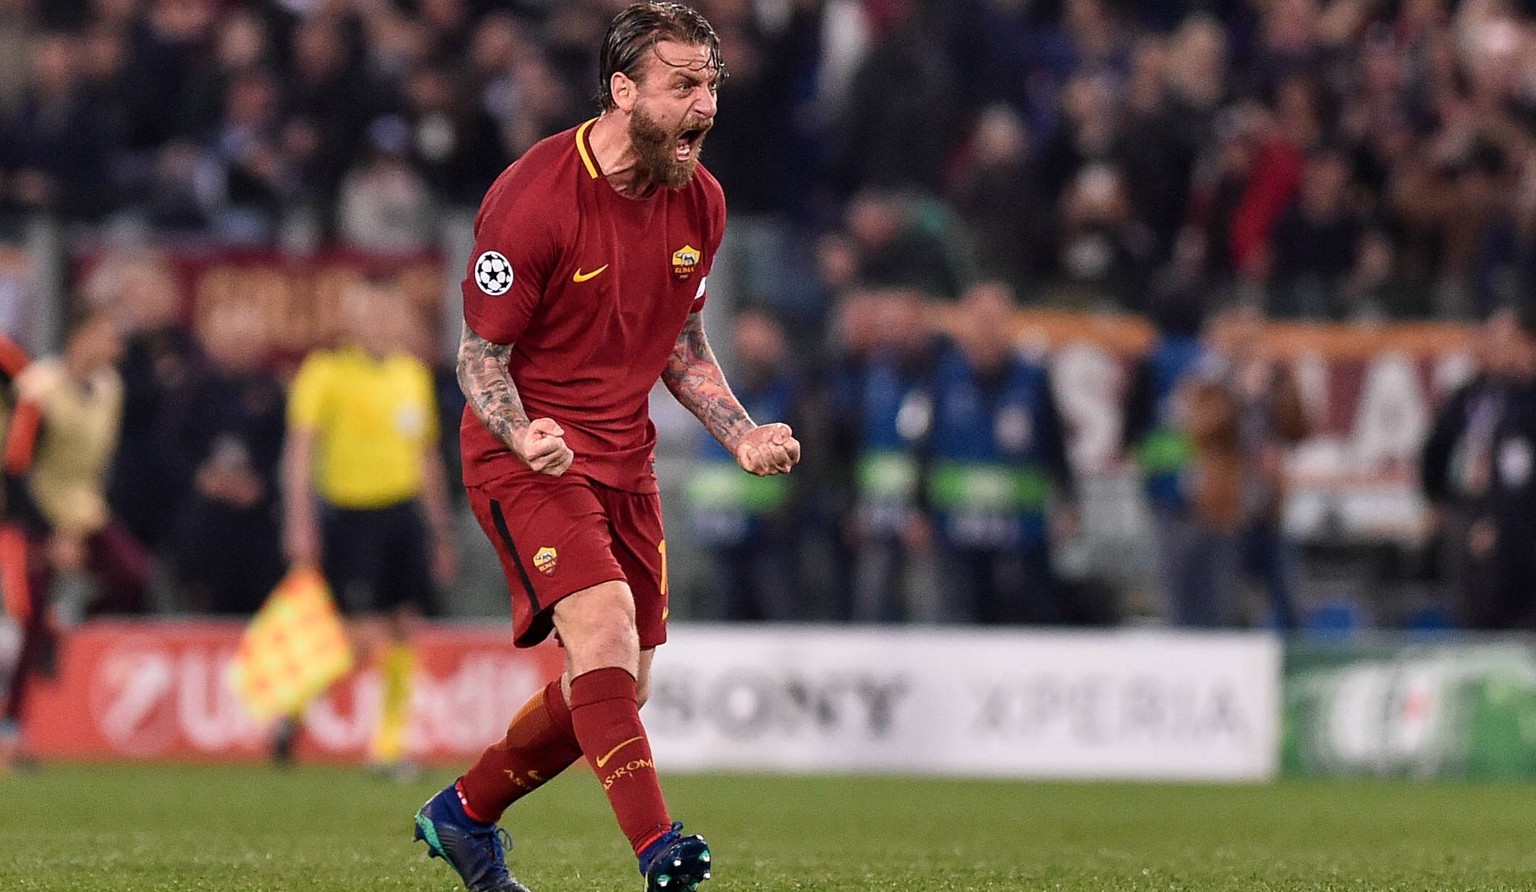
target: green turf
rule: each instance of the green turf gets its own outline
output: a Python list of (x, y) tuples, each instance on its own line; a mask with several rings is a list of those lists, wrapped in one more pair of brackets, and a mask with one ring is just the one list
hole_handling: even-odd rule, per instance
[[(713, 776), (666, 779), (673, 811), (709, 838), (717, 856), (716, 878), (704, 890), (1352, 890), (1536, 890), (1536, 787), (1298, 782), (1261, 787), (983, 782), (865, 778), (837, 779)], [(452, 890), (460, 887), (451, 871), (409, 840), (412, 813), (450, 774), (401, 785), (346, 769), (301, 769), (74, 766), (0, 776), (0, 890), (232, 890)], [(638, 875), (591, 776), (577, 773), (516, 807), (508, 824), (519, 840), (513, 870), (537, 892), (640, 890)]]

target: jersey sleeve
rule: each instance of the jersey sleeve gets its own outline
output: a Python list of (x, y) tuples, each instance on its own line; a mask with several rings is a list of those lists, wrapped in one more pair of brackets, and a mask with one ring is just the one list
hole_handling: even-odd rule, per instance
[(726, 208), (723, 190), (711, 175), (706, 182), (707, 210), (709, 233), (705, 247), (702, 270), (696, 292), (689, 313), (697, 313), (702, 310), (708, 299), (707, 280), (723, 238), (726, 220)]
[(312, 430), (319, 428), (323, 419), (325, 398), (329, 376), (324, 358), (318, 354), (311, 354), (301, 365), (291, 385), (287, 407), (287, 423), (290, 428)]
[(489, 193), (476, 220), (475, 241), (462, 287), (464, 318), (471, 330), (487, 341), (498, 344), (513, 344), (523, 333), (541, 303), (550, 276), (559, 258), (558, 225), (542, 191), (535, 184), (522, 182), (514, 174), (497, 184)]

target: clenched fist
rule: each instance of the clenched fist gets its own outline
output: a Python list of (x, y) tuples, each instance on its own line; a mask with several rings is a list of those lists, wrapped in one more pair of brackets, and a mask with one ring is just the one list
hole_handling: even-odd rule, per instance
[(801, 452), (799, 441), (795, 439), (789, 426), (782, 423), (771, 423), (757, 427), (746, 434), (736, 446), (735, 456), (740, 466), (748, 472), (758, 476), (767, 476), (788, 473), (799, 460)]
[(533, 470), (554, 477), (561, 476), (571, 465), (575, 456), (563, 439), (563, 429), (552, 418), (537, 418), (519, 432), (514, 434), (512, 445), (519, 458)]

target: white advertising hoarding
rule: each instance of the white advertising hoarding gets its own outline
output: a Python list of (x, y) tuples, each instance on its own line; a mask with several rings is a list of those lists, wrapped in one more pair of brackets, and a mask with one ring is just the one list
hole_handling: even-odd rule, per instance
[(922, 629), (846, 630), (785, 627), (759, 630), (686, 624), (674, 627), (654, 666), (652, 696), (643, 714), (659, 763), (667, 770), (722, 769), (822, 772), (889, 772), (991, 776), (1219, 780), (1264, 780), (1276, 775), (1279, 730), (1281, 647), (1271, 635), (1240, 633), (1203, 634), (1134, 630), (1101, 633)]

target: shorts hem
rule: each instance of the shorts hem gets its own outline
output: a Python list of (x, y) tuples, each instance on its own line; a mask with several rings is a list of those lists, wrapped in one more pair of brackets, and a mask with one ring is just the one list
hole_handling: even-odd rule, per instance
[(553, 612), (555, 605), (569, 596), (605, 583), (617, 581), (628, 584), (628, 580), (622, 576), (607, 576), (569, 587), (561, 593), (547, 600), (540, 598), (540, 609), (533, 614), (523, 631), (514, 635), (514, 647), (527, 648), (540, 644), (554, 632)]

